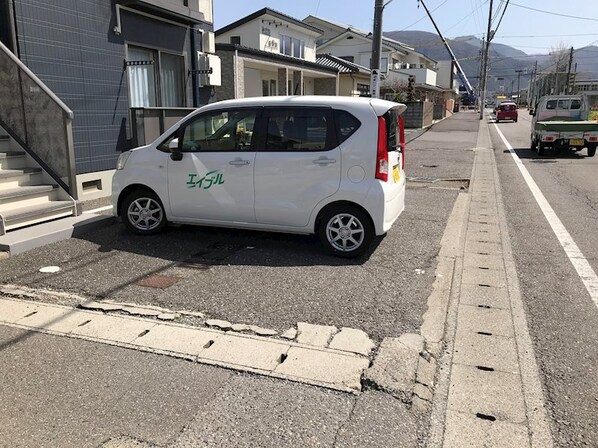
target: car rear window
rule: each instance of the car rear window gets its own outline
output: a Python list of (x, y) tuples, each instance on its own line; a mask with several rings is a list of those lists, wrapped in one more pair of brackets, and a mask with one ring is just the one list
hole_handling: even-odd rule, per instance
[(361, 123), (358, 119), (348, 112), (343, 110), (334, 110), (334, 118), (336, 125), (337, 134), (338, 142), (342, 143), (348, 139), (352, 135), (357, 131), (361, 125)]
[(387, 131), (388, 151), (392, 151), (400, 149), (400, 140), (399, 127), (398, 122), (400, 114), (397, 108), (393, 108), (388, 111), (384, 116), (386, 123), (387, 127)]
[(505, 105), (501, 105), (501, 110), (506, 111), (516, 110), (516, 105), (511, 105), (507, 104)]

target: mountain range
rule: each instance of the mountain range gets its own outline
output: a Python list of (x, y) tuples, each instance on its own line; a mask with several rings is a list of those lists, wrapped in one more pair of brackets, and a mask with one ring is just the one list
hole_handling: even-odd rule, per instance
[[(529, 55), (522, 51), (507, 45), (498, 43), (490, 43), (490, 55), (488, 85), (488, 90), (502, 90), (509, 92), (513, 89), (517, 89), (518, 70), (522, 70), (519, 82), (522, 88), (528, 84), (530, 74), (533, 72), (536, 61), (538, 61), (538, 71), (544, 70), (550, 71), (554, 62), (550, 55)], [(478, 85), (480, 68), (480, 57), (482, 45), (482, 40), (474, 36), (464, 36), (446, 40), (459, 61), (467, 77), (474, 88)], [(419, 52), (437, 61), (450, 59), (450, 55), (437, 34), (421, 31), (392, 31), (383, 33), (385, 36), (409, 45)], [(574, 50), (573, 65), (577, 64), (577, 79), (598, 79), (598, 46), (589, 46)]]

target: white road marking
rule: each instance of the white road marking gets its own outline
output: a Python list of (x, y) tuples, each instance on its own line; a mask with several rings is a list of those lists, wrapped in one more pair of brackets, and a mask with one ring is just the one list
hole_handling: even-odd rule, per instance
[(512, 156), (524, 179), (565, 252), (573, 265), (584, 284), (594, 303), (598, 308), (598, 277), (589, 263), (553, 209), (514, 150), (496, 124), (494, 124), (496, 130)]
[(107, 206), (101, 207), (94, 209), (83, 211), (84, 214), (89, 214), (110, 210), (113, 208), (113, 205), (109, 205)]

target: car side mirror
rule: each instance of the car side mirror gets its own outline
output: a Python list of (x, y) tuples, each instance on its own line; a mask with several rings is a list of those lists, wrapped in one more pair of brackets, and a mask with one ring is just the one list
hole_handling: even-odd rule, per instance
[(535, 116), (535, 111), (531, 109), (529, 111), (529, 115), (534, 116)]
[(168, 147), (171, 153), (170, 158), (174, 161), (178, 161), (182, 160), (183, 155), (179, 147), (179, 140), (178, 138), (174, 138), (169, 142)]

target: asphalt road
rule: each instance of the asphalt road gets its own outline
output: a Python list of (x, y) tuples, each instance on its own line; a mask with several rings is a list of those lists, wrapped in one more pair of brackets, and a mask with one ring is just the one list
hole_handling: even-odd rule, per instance
[[(491, 134), (495, 150), (510, 234), (523, 300), (541, 374), (544, 391), (552, 417), (554, 438), (559, 446), (568, 447), (598, 446), (598, 382), (595, 377), (598, 370), (598, 310), (573, 266), (558, 241), (502, 141), (491, 124)], [(546, 198), (594, 270), (598, 273), (598, 240), (595, 235), (598, 218), (598, 184), (595, 179), (598, 168), (598, 157), (588, 158), (584, 149), (581, 153), (548, 153), (541, 158), (529, 149), (530, 116), (521, 110), (518, 123), (502, 122), (497, 125), (517, 153)]]
[[(346, 261), (325, 254), (315, 237), (185, 226), (169, 228), (165, 234), (149, 237), (134, 236), (118, 223), (80, 237), (50, 245), (13, 257), (3, 262), (0, 272), (0, 282), (56, 289), (97, 297), (137, 303), (157, 305), (175, 310), (191, 310), (235, 323), (251, 324), (283, 331), (301, 322), (362, 329), (375, 339), (418, 331), (431, 289), (441, 239), (461, 183), (438, 186), (434, 184), (418, 184), (408, 188), (405, 211), (390, 231), (368, 255), (356, 261)], [(409, 145), (407, 175), (441, 178), (468, 178), (471, 171), (478, 124), (473, 113), (463, 113), (438, 124)], [(165, 290), (136, 286), (137, 281), (153, 274), (174, 277), (179, 281)], [(55, 274), (41, 274), (38, 269), (49, 265), (59, 266), (62, 270)]]

